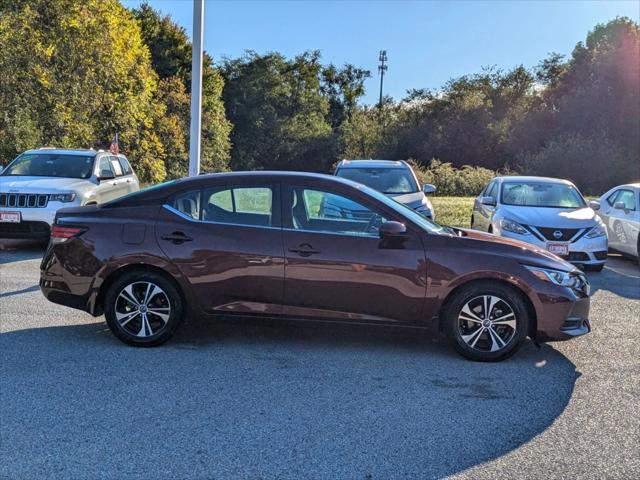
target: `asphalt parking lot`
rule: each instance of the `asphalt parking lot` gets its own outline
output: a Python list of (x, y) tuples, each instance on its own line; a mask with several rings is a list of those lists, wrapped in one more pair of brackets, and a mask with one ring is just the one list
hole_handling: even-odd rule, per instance
[(640, 269), (629, 261), (612, 256), (604, 272), (589, 274), (595, 292), (592, 303), (592, 334), (572, 342), (548, 344), (538, 351), (530, 341), (513, 359), (499, 364), (475, 364), (459, 357), (445, 345), (424, 338), (414, 332), (362, 327), (256, 321), (192, 322), (183, 327), (177, 339), (158, 349), (138, 349), (124, 346), (110, 334), (103, 320), (46, 302), (37, 287), (42, 250), (23, 248), (13, 251), (0, 251), (0, 477), (13, 479), (72, 478), (343, 479), (440, 478), (640, 478), (640, 340)]

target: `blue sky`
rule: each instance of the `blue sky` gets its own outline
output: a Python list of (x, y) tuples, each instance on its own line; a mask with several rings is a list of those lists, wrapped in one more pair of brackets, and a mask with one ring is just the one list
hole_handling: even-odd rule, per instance
[[(377, 58), (379, 50), (387, 49), (389, 67), (385, 80), (385, 92), (399, 100), (409, 88), (440, 88), (449, 78), (480, 71), (483, 66), (493, 65), (507, 69), (519, 64), (532, 68), (551, 51), (569, 55), (578, 41), (585, 39), (587, 32), (596, 25), (619, 16), (628, 16), (639, 22), (640, 8), (638, 0), (622, 1), (370, 1), (237, 1), (209, 0), (205, 2), (205, 48), (218, 62), (223, 56), (238, 57), (246, 50), (254, 50), (260, 53), (276, 50), (290, 57), (305, 50), (321, 50), (324, 63), (344, 64), (349, 62), (372, 71), (372, 78), (367, 81), (365, 103), (376, 103), (378, 92)], [(153, 7), (169, 15), (191, 34), (192, 0), (150, 0)], [(129, 7), (140, 5), (140, 0), (125, 0), (124, 4)]]

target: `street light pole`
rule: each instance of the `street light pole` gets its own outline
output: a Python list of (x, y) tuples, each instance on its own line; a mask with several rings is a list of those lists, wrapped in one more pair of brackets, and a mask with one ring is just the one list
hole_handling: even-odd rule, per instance
[(204, 0), (193, 0), (193, 27), (192, 52), (191, 105), (190, 132), (189, 171), (189, 176), (197, 176), (200, 172), (201, 130), (202, 102), (202, 73), (203, 39)]
[(382, 50), (379, 52), (379, 56), (380, 66), (379, 64), (378, 69), (380, 76), (380, 88), (379, 105), (379, 109), (382, 110), (383, 102), (383, 81), (385, 73), (388, 67), (385, 63), (388, 59), (386, 50)]

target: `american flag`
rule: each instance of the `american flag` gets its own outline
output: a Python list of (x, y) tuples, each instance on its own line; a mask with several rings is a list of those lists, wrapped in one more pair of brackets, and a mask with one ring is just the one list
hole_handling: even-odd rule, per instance
[(111, 144), (109, 149), (111, 153), (115, 154), (119, 154), (119, 142), (118, 133), (116, 133), (114, 138)]

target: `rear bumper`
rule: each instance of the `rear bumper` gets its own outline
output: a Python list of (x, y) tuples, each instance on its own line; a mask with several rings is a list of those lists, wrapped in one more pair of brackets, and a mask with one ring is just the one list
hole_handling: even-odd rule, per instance
[(73, 293), (63, 290), (64, 286), (59, 282), (48, 281), (41, 278), (40, 283), (40, 288), (46, 299), (54, 303), (91, 313), (88, 307), (88, 300), (87, 296), (73, 294)]

